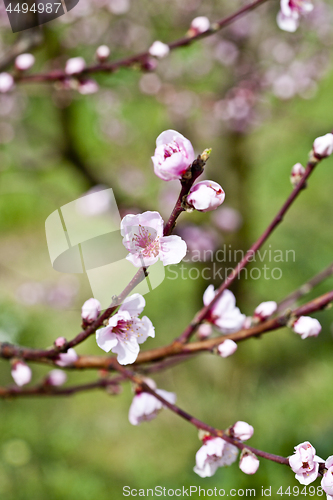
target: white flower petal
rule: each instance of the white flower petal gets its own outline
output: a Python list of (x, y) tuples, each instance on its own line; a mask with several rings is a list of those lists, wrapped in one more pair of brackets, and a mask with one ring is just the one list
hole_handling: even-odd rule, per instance
[(187, 250), (187, 246), (184, 240), (183, 240), (178, 236), (173, 235), (171, 236), (162, 237), (160, 240), (161, 245), (160, 258), (164, 266), (173, 264), (177, 264), (185, 257)]
[(129, 335), (127, 341), (119, 340), (116, 346), (112, 348), (112, 352), (117, 353), (117, 361), (122, 365), (133, 364), (136, 360), (140, 349), (136, 337), (133, 335)]
[(96, 331), (96, 339), (98, 346), (106, 352), (110, 352), (112, 348), (114, 348), (118, 343), (118, 339), (115, 333), (113, 333), (112, 328), (112, 327), (107, 326), (109, 327), (102, 328)]
[(119, 309), (119, 311), (127, 311), (130, 315), (131, 316), (137, 316), (142, 313), (146, 303), (144, 298), (141, 294), (135, 293), (125, 299)]

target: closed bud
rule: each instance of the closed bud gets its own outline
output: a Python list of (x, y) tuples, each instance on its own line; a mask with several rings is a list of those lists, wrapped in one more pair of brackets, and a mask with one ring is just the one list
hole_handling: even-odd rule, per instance
[(247, 423), (243, 421), (238, 421), (229, 429), (229, 433), (231, 437), (234, 437), (242, 441), (245, 441), (251, 438), (254, 432), (254, 430), (252, 426)]
[(59, 386), (63, 385), (66, 381), (67, 377), (66, 373), (63, 370), (55, 369), (51, 371), (50, 371), (47, 376), (46, 381), (47, 384), (53, 386)]
[(35, 62), (35, 58), (32, 54), (28, 53), (24, 53), (26, 54), (21, 54), (15, 58), (15, 66), (17, 70), (21, 71), (25, 71), (31, 68)]
[(221, 186), (217, 183), (213, 181), (203, 181), (198, 183), (192, 187), (188, 196), (187, 201), (188, 205), (194, 208), (199, 211), (205, 212), (209, 211), (214, 210), (222, 204), (225, 198), (225, 194)]
[(68, 75), (72, 75), (80, 73), (85, 69), (86, 65), (85, 60), (81, 57), (73, 57), (75, 58), (70, 58), (66, 63), (65, 69), (65, 73)]
[(233, 354), (237, 349), (238, 348), (237, 343), (230, 339), (226, 339), (223, 343), (219, 344), (217, 348), (217, 351), (220, 356), (225, 358)]
[(326, 135), (316, 138), (313, 145), (313, 152), (315, 157), (319, 159), (322, 159), (327, 157), (331, 155), (333, 151), (333, 134), (331, 133), (326, 134)]
[(96, 320), (99, 315), (101, 311), (101, 306), (100, 302), (96, 299), (94, 298), (90, 298), (92, 299), (89, 299), (83, 304), (81, 312), (81, 316), (84, 321), (88, 323), (91, 323)]
[(207, 31), (210, 27), (210, 22), (208, 18), (204, 16), (200, 16), (198, 17), (197, 17), (192, 20), (190, 28), (188, 32), (188, 36), (195, 36), (202, 33)]
[(292, 167), (290, 179), (293, 186), (295, 188), (302, 178), (305, 172), (305, 168), (303, 167), (301, 163), (297, 163)]
[(14, 361), (12, 364), (11, 374), (15, 382), (18, 386), (22, 386), (27, 384), (30, 382), (32, 374), (30, 367), (23, 362), (18, 360), (19, 361)]
[(0, 93), (4, 93), (8, 92), (13, 89), (14, 85), (14, 80), (12, 76), (9, 73), (3, 72), (1, 73), (0, 74)]
[(293, 327), (294, 332), (300, 335), (302, 339), (313, 336), (318, 336), (322, 328), (318, 320), (314, 318), (307, 316), (301, 316), (294, 322)]
[(67, 342), (65, 338), (63, 337), (59, 337), (54, 341), (54, 345), (59, 348), (63, 347), (66, 343)]
[(163, 58), (169, 54), (170, 50), (169, 46), (160, 41), (155, 41), (149, 49), (149, 51), (148, 51), (150, 55), (159, 58)]
[(263, 302), (257, 306), (257, 307), (254, 312), (254, 317), (260, 321), (262, 321), (269, 317), (276, 312), (277, 308), (277, 303), (274, 301), (266, 301), (268, 302)]
[(99, 62), (103, 62), (107, 60), (108, 59), (110, 55), (110, 51), (109, 47), (105, 45), (102, 45), (98, 47), (96, 51), (96, 58), (97, 58)]
[(258, 459), (253, 453), (246, 449), (243, 449), (240, 460), (239, 465), (240, 469), (246, 474), (255, 474), (257, 471), (259, 467), (259, 461)]

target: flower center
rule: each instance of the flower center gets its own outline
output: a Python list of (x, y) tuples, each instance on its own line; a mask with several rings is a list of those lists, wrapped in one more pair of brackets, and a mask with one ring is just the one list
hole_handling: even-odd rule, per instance
[(160, 247), (159, 237), (157, 237), (156, 231), (150, 229), (140, 225), (137, 232), (132, 239), (134, 245), (135, 251), (140, 253), (145, 257), (156, 257), (159, 255)]
[(121, 339), (125, 341), (128, 340), (128, 335), (132, 329), (132, 323), (131, 321), (119, 320), (116, 326), (114, 327), (113, 328), (113, 332), (118, 335)]

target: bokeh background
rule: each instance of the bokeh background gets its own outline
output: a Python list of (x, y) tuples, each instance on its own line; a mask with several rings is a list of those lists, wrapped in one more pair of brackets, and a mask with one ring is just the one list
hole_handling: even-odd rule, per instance
[[(227, 200), (217, 212), (185, 214), (176, 228), (192, 249), (245, 249), (261, 234), (291, 190), (289, 177), (292, 164), (306, 161), (314, 138), (333, 129), (332, 96), (332, 4), (317, 0), (313, 11), (294, 35), (280, 31), (274, 22), (280, 3), (273, 0), (215, 36), (174, 52), (160, 63), (155, 72), (143, 72), (140, 68), (95, 76), (101, 89), (91, 96), (45, 84), (21, 84), (10, 94), (0, 95), (0, 339), (33, 347), (49, 347), (57, 336), (73, 337), (80, 329), (80, 306), (91, 294), (86, 276), (57, 274), (50, 265), (44, 231), (45, 220), (52, 211), (99, 186), (112, 187), (122, 214), (157, 209), (166, 219), (177, 196), (178, 182), (163, 182), (154, 175), (151, 161), (156, 137), (168, 127), (179, 131), (191, 140), (197, 153), (208, 147), (214, 148), (204, 176), (222, 184)], [(196, 429), (164, 409), (155, 421), (133, 428), (127, 418), (132, 395), (129, 383), (118, 397), (100, 391), (66, 398), (37, 398), (0, 401), (0, 497), (4, 500), (122, 499), (122, 487), (151, 488), (159, 485), (174, 489), (194, 485), (210, 488), (256, 488), (259, 499), (261, 488), (272, 486), (273, 499), (279, 487), (299, 486), (290, 469), (262, 460), (256, 476), (245, 476), (236, 465), (218, 470), (213, 478), (201, 479), (192, 471), (199, 442)], [(287, 457), (298, 443), (309, 439), (323, 458), (333, 454), (332, 313), (328, 310), (318, 315), (324, 329), (318, 338), (303, 341), (287, 328), (241, 344), (236, 354), (227, 360), (206, 353), (154, 377), (159, 387), (177, 393), (179, 406), (215, 427), (224, 428), (242, 419), (256, 428), (250, 445)], [(234, 11), (242, 2), (205, 0), (82, 0), (71, 13), (41, 27), (42, 40), (33, 52), (36, 57), (35, 71), (63, 67), (68, 58), (81, 55), (91, 64), (98, 44), (108, 44), (113, 60), (148, 48), (156, 38), (167, 43), (185, 34), (194, 16), (207, 15), (212, 22)], [(280, 300), (332, 261), (332, 201), (333, 159), (320, 164), (305, 190), (263, 250), (295, 250), (295, 260), (254, 262), (251, 267), (281, 268), (282, 279), (240, 279), (233, 287), (240, 309), (249, 316), (262, 300)], [(213, 262), (187, 262), (182, 279), (173, 280), (170, 269), (164, 282), (146, 298), (146, 313), (156, 327), (156, 338), (145, 342), (143, 349), (164, 345), (178, 335), (202, 305), (202, 293), (211, 281), (217, 286), (218, 279), (189, 278), (190, 269), (213, 268)], [(5, 55), (18, 40), (29, 41), (32, 31), (13, 36), (1, 4), (0, 50)], [(68, 373), (70, 384), (96, 379), (96, 372)], [(0, 385), (12, 384), (9, 363), (0, 361)], [(102, 354), (92, 337), (76, 350), (80, 353)], [(313, 297), (332, 288), (332, 277), (307, 296)], [(34, 383), (47, 374), (47, 368), (33, 365)]]

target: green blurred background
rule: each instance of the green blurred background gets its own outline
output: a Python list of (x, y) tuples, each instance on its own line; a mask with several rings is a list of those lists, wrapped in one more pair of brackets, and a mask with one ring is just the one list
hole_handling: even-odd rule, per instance
[[(178, 51), (159, 64), (156, 74), (124, 69), (115, 75), (97, 75), (100, 91), (90, 97), (40, 84), (19, 85), (13, 94), (0, 98), (0, 330), (1, 340), (34, 347), (49, 347), (57, 336), (73, 337), (80, 329), (80, 306), (91, 294), (85, 276), (61, 275), (50, 267), (44, 231), (45, 218), (56, 209), (80, 196), (97, 183), (113, 188), (121, 212), (159, 210), (165, 218), (177, 196), (178, 182), (165, 183), (154, 175), (151, 162), (156, 137), (164, 130), (173, 127), (191, 140), (197, 153), (208, 147), (214, 148), (204, 176), (221, 183), (226, 193), (226, 205), (238, 211), (244, 222), (235, 232), (219, 231), (216, 214), (184, 214), (178, 226), (179, 233), (188, 224), (214, 227), (215, 249), (224, 244), (234, 249), (246, 249), (264, 230), (291, 190), (289, 176), (293, 163), (305, 163), (314, 138), (333, 129), (332, 96), (333, 72), (330, 63), (331, 32), (319, 37), (317, 17), (310, 19), (293, 35), (279, 31), (274, 22), (279, 2), (273, 2), (240, 21), (239, 33), (234, 27), (210, 39)], [(122, 499), (122, 487), (153, 488), (158, 485), (173, 489), (195, 485), (210, 488), (256, 488), (259, 499), (261, 488), (272, 486), (273, 499), (279, 487), (298, 486), (291, 469), (262, 460), (256, 476), (245, 476), (236, 465), (218, 471), (213, 478), (201, 479), (193, 471), (196, 450), (200, 447), (196, 429), (164, 409), (155, 421), (133, 428), (127, 416), (133, 393), (128, 383), (119, 397), (98, 391), (67, 398), (37, 398), (0, 401), (0, 499), (10, 500)], [(286, 457), (298, 443), (308, 439), (324, 459), (333, 453), (332, 314), (329, 310), (318, 315), (324, 329), (318, 338), (303, 341), (287, 328), (241, 344), (236, 354), (227, 360), (206, 353), (154, 377), (160, 388), (176, 392), (179, 406), (213, 426), (224, 429), (238, 420), (248, 421), (256, 429), (250, 445)], [(44, 42), (35, 50), (36, 70), (62, 66), (69, 56), (84, 55), (89, 63), (98, 44), (109, 44), (114, 59), (148, 47), (156, 38), (168, 42), (185, 33), (192, 18), (207, 14), (213, 21), (233, 11), (239, 2), (190, 1), (82, 2), (76, 12), (42, 27)], [(249, 316), (261, 301), (280, 299), (332, 262), (332, 201), (333, 159), (328, 159), (317, 168), (307, 187), (263, 249), (295, 250), (295, 261), (251, 265), (281, 267), (282, 279), (241, 279), (233, 287), (240, 310)], [(202, 293), (211, 281), (186, 279), (171, 280), (167, 270), (166, 280), (152, 293), (146, 296), (146, 314), (156, 327), (156, 339), (149, 339), (142, 349), (165, 345), (181, 332), (202, 305)], [(236, 120), (220, 119), (218, 104), (242, 85), (251, 89), (251, 113)], [(282, 93), (270, 84), (269, 70), (273, 75), (292, 75), (295, 90)], [(3, 53), (17, 40), (2, 19), (1, 41)], [(69, 373), (69, 384), (96, 379), (95, 372)], [(92, 337), (76, 350), (80, 353), (102, 354)], [(227, 51), (218, 45), (225, 40), (239, 52), (233, 63), (225, 64)], [(1, 385), (12, 384), (9, 363), (0, 361)], [(32, 364), (34, 383), (47, 373), (47, 368)], [(308, 295), (312, 297), (331, 289), (332, 277)], [(311, 80), (307, 95), (298, 92), (307, 77)], [(189, 263), (187, 269), (212, 265)], [(329, 6), (318, 2), (318, 11)]]

